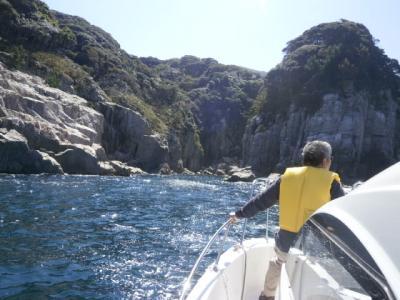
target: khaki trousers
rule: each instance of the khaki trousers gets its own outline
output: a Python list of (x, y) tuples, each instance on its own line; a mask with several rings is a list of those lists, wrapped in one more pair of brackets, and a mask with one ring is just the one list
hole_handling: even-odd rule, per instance
[(274, 252), (275, 252), (273, 256), (269, 262), (269, 265), (267, 273), (265, 279), (263, 294), (268, 297), (273, 296), (275, 296), (276, 289), (279, 281), (282, 267), (282, 264), (286, 262), (288, 254), (287, 252), (284, 252), (275, 246), (274, 248)]

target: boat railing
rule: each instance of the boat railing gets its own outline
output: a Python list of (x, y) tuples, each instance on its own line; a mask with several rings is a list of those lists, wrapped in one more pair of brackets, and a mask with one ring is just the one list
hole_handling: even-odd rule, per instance
[[(211, 247), (218, 238), (221, 232), (225, 229), (225, 232), (218, 251), (217, 257), (213, 265), (213, 270), (217, 272), (218, 270), (218, 264), (221, 256), (224, 250), (225, 243), (231, 226), (231, 225), (235, 224), (231, 220), (227, 220), (226, 222), (221, 225), (210, 239), (200, 254), (195, 263), (189, 275), (184, 284), (180, 299), (180, 300), (184, 300), (188, 294), (191, 288), (191, 281), (199, 266), (201, 261), (208, 252)], [(245, 237), (247, 226), (247, 219), (244, 219), (240, 241), (240, 246), (243, 247), (243, 242)], [(269, 208), (267, 211), (266, 232), (266, 237), (268, 241), (269, 223)], [(257, 178), (253, 182), (250, 199), (252, 199), (255, 188), (255, 183), (259, 181)]]

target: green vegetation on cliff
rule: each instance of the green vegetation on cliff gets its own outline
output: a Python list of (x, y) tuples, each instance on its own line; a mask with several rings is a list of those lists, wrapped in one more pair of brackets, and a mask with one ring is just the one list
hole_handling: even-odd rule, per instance
[[(177, 136), (182, 152), (187, 153), (188, 159), (193, 151), (205, 159), (206, 163), (216, 162), (225, 156), (230, 157), (234, 156), (240, 159), (241, 151), (240, 141), (248, 118), (248, 112), (263, 82), (262, 73), (235, 66), (225, 66), (210, 58), (202, 59), (192, 56), (162, 61), (155, 58), (139, 58), (124, 52), (110, 34), (80, 18), (49, 10), (47, 5), (38, 0), (0, 0), (0, 59), (10, 67), (40, 76), (46, 80), (49, 85), (80, 96), (92, 102), (104, 101), (112, 101), (136, 111), (145, 117), (153, 130), (167, 136), (171, 134)], [(215, 133), (220, 141), (215, 143)]]
[(373, 102), (378, 105), (382, 100), (378, 92), (386, 89), (391, 90), (395, 97), (399, 97), (399, 80), (400, 68), (397, 61), (386, 56), (383, 50), (376, 46), (377, 41), (372, 36), (364, 25), (343, 20), (339, 22), (326, 23), (313, 27), (297, 38), (289, 42), (284, 50), (285, 54), (283, 61), (275, 68), (268, 73), (261, 97), (254, 108), (255, 112), (266, 114), (286, 111), (290, 104), (305, 107), (310, 111), (314, 111), (319, 108), (324, 94), (329, 93), (339, 93), (343, 96), (354, 90), (366, 91), (374, 96)]
[[(171, 160), (177, 164), (180, 159), (186, 166), (198, 170), (200, 166), (215, 164), (228, 159), (238, 164), (242, 158), (244, 147), (242, 143), (246, 127), (254, 123), (256, 133), (267, 131), (270, 124), (280, 118), (284, 119), (290, 106), (305, 108), (308, 113), (313, 113), (320, 107), (323, 95), (330, 93), (345, 97), (354, 91), (363, 92), (371, 98), (369, 102), (379, 109), (381, 104), (387, 102), (385, 97), (398, 99), (400, 95), (399, 84), (400, 67), (397, 61), (387, 57), (364, 25), (344, 20), (315, 26), (286, 44), (284, 60), (267, 74), (231, 65), (223, 65), (211, 58), (201, 59), (190, 55), (177, 59), (161, 60), (151, 57), (136, 57), (125, 52), (110, 34), (81, 18), (49, 10), (45, 4), (38, 0), (0, 0), (0, 60), (11, 68), (18, 69), (44, 78), (49, 85), (80, 96), (88, 100), (93, 108), (103, 101), (111, 101), (140, 113), (148, 122), (152, 130), (161, 134), (162, 138), (169, 141), (173, 152)], [(262, 117), (249, 122), (252, 117), (257, 115)]]

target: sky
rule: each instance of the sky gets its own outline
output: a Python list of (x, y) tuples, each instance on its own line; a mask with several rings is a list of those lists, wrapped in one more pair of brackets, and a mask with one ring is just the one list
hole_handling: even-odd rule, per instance
[(68, 14), (79, 16), (110, 33), (119, 43), (124, 50), (130, 54), (143, 57), (152, 56), (161, 59), (179, 58), (185, 55), (192, 55), (202, 58), (212, 57), (223, 64), (231, 64), (262, 71), (268, 71), (278, 64), (283, 58), (282, 50), (287, 42), (295, 38), (311, 27), (323, 23), (346, 19), (364, 24), (375, 38), (381, 40), (378, 44), (390, 58), (400, 59), (400, 0), (111, 0), (44, 0), (50, 8)]

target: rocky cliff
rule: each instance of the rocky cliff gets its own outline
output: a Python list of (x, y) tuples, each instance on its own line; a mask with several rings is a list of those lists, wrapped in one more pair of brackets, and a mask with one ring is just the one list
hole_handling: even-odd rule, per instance
[(258, 174), (266, 174), (273, 171), (282, 171), (285, 166), (299, 163), (301, 148), (308, 140), (319, 139), (330, 141), (334, 150), (334, 159), (333, 168), (341, 173), (345, 179), (367, 178), (400, 159), (399, 124), (400, 69), (397, 61), (389, 59), (375, 44), (375, 40), (363, 25), (344, 20), (339, 22), (318, 25), (307, 31), (303, 35), (288, 43), (283, 61), (266, 76), (263, 89), (256, 107), (257, 114), (249, 121), (243, 140), (243, 156), (245, 164), (251, 164)]
[(226, 160), (239, 162), (241, 158), (241, 144), (237, 142), (242, 138), (248, 117), (248, 113), (262, 85), (263, 73), (235, 66), (223, 66), (213, 59), (201, 59), (191, 56), (186, 56), (179, 59), (163, 61), (153, 58), (141, 58), (142, 62), (155, 70), (157, 74), (162, 80), (171, 84), (176, 84), (190, 102), (189, 108), (194, 117), (200, 136), (199, 142), (204, 152), (203, 165), (211, 165)]
[[(76, 102), (79, 107), (90, 108), (101, 114), (102, 124), (97, 130), (97, 144), (105, 152), (101, 159), (116, 160), (154, 173), (166, 162), (173, 170), (182, 171), (186, 168), (196, 171), (205, 166), (233, 156), (238, 163), (241, 155), (241, 144), (236, 142), (242, 137), (247, 119), (245, 114), (262, 84), (262, 74), (239, 67), (222, 65), (212, 59), (200, 59), (189, 56), (179, 59), (164, 61), (151, 58), (140, 58), (127, 54), (109, 34), (81, 18), (49, 10), (45, 4), (39, 1), (11, 0), (1, 0), (0, 5), (0, 60), (6, 65), (1, 68), (9, 73), (18, 70), (44, 78), (43, 87), (47, 85), (78, 97), (72, 99), (86, 99), (85, 104)], [(33, 145), (30, 132), (23, 132), (21, 128), (17, 131), (26, 137), (32, 149), (45, 149), (49, 151), (60, 151), (58, 145), (50, 147), (42, 142), (48, 137), (40, 136)], [(8, 107), (3, 107), (6, 112), (10, 114)], [(69, 140), (69, 145), (75, 144)]]
[[(149, 172), (194, 171), (213, 166), (209, 171), (215, 171), (217, 166), (248, 165), (259, 175), (280, 171), (288, 165), (298, 163), (300, 150), (307, 140), (318, 138), (328, 140), (334, 147), (335, 157), (333, 167), (349, 178), (367, 177), (399, 159), (400, 140), (399, 121), (399, 63), (387, 57), (366, 28), (362, 25), (346, 20), (315, 26), (287, 44), (283, 61), (267, 74), (235, 66), (221, 65), (215, 59), (186, 56), (179, 59), (161, 60), (152, 57), (140, 58), (126, 53), (108, 33), (81, 18), (50, 10), (46, 5), (38, 0), (0, 0), (0, 122), (1, 134), (0, 153), (7, 153), (8, 159), (1, 159), (0, 172), (40, 173), (127, 174), (140, 172), (137, 167)], [(9, 155), (17, 147), (24, 163), (18, 161), (18, 156)], [(36, 166), (29, 163), (34, 158), (37, 162)]]

